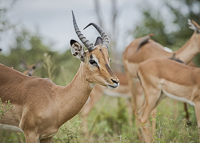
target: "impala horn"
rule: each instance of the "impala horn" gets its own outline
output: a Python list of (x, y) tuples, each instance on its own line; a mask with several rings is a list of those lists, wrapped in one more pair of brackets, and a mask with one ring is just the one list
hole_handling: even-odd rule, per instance
[(84, 36), (79, 29), (77, 25), (75, 17), (73, 12), (72, 10), (73, 23), (75, 31), (77, 35), (81, 41), (86, 47), (89, 51), (91, 51), (95, 48), (92, 42), (91, 44), (90, 41), (85, 38), (87, 37), (84, 37)]
[(91, 23), (87, 25), (84, 29), (85, 29), (90, 26), (93, 25), (99, 33), (101, 36), (103, 40), (103, 46), (104, 46), (108, 48), (109, 40), (109, 38), (108, 37), (102, 29), (94, 23)]

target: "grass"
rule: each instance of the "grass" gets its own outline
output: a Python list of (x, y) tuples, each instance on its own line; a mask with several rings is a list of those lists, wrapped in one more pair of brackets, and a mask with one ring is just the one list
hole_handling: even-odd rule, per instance
[[(88, 117), (88, 125), (90, 133), (89, 137), (87, 137), (81, 132), (83, 131), (81, 125), (82, 120), (79, 114), (66, 123), (60, 128), (58, 133), (54, 136), (53, 143), (80, 143), (84, 142), (93, 143), (101, 143), (105, 142), (114, 143), (135, 143), (139, 142), (137, 135), (138, 132), (135, 123), (132, 128), (129, 126), (128, 121), (126, 103), (124, 99), (105, 96), (103, 96), (100, 100), (95, 106), (90, 113)], [(198, 137), (198, 132), (196, 119), (194, 111), (194, 107), (189, 106), (189, 111), (191, 119), (192, 126), (187, 126), (186, 122), (184, 119), (183, 103), (178, 102), (174, 106), (174, 100), (168, 99), (164, 99), (158, 107), (158, 114), (156, 118), (157, 127), (156, 132), (156, 136), (154, 136), (154, 142), (167, 143), (179, 143), (184, 142), (191, 143), (195, 143), (199, 142)], [(11, 142), (20, 143), (24, 140), (24, 136), (25, 135), (2, 131), (2, 143), (7, 143)]]
[[(82, 133), (81, 123), (81, 119), (79, 115), (75, 116), (75, 117), (63, 126), (67, 127), (72, 131), (74, 138), (69, 141), (75, 143), (80, 143), (84, 142), (93, 143), (107, 142), (116, 143), (130, 143), (134, 142), (135, 143), (139, 142), (137, 135), (138, 132), (135, 125), (132, 127), (129, 126), (128, 122), (126, 106), (124, 99), (103, 96), (103, 98), (99, 101), (95, 107), (91, 112), (88, 118), (90, 133), (89, 137), (84, 136)], [(189, 106), (189, 110), (191, 117), (192, 126), (188, 126), (184, 118), (183, 103), (178, 102), (174, 106), (174, 101), (170, 99), (164, 99), (158, 107), (158, 114), (156, 118), (157, 127), (153, 142), (168, 143), (179, 143), (184, 142), (191, 143), (195, 143), (199, 142), (197, 125), (194, 112), (194, 108), (191, 106)], [(58, 133), (61, 137), (66, 135), (66, 132), (63, 134), (62, 128)], [(77, 127), (76, 121), (80, 124)], [(62, 143), (64, 143), (63, 141), (59, 141)], [(53, 142), (58, 142), (54, 140)]]

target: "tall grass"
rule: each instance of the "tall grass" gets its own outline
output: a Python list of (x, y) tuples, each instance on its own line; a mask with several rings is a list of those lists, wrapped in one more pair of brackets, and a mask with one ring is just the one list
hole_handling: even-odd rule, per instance
[[(89, 123), (88, 124), (90, 136), (84, 136), (81, 126), (76, 126), (74, 122), (78, 120), (80, 124), (80, 115), (75, 116), (74, 118), (64, 125), (64, 126), (72, 131), (76, 136), (69, 142), (76, 143), (80, 143), (84, 142), (93, 143), (103, 142), (124, 143), (130, 143), (134, 142), (135, 143), (140, 142), (137, 136), (138, 132), (135, 123), (132, 128), (128, 123), (128, 113), (126, 109), (126, 103), (124, 99), (105, 96), (103, 96), (101, 100), (97, 103), (94, 108), (89, 115), (88, 119)], [(184, 114), (183, 107), (182, 103), (173, 104), (173, 100), (169, 99), (164, 99), (158, 107), (158, 114), (156, 117), (156, 122), (157, 126), (156, 133), (152, 142), (161, 143), (181, 143), (179, 142), (186, 143), (195, 143), (199, 142), (198, 135), (198, 130), (193, 107), (189, 105), (189, 110), (190, 112), (192, 125), (188, 126), (184, 118)], [(63, 129), (61, 129), (58, 134), (61, 135)]]

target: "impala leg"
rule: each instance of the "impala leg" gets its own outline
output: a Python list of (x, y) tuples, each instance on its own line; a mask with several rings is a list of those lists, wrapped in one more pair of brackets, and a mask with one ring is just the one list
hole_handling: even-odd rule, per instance
[(190, 119), (188, 118), (190, 118), (189, 115), (187, 103), (184, 103), (184, 109), (186, 114), (185, 117), (187, 121), (187, 124), (190, 125), (191, 125)]
[(153, 136), (152, 137), (155, 135), (156, 131), (156, 121), (157, 109), (156, 108), (161, 101), (166, 97), (164, 94), (160, 94), (160, 97), (156, 103), (155, 107), (151, 112), (151, 118), (153, 119), (152, 122), (152, 130)]
[(133, 110), (134, 114), (136, 117), (137, 119), (137, 110), (138, 112), (137, 107), (137, 81), (133, 81), (133, 85), (132, 83), (133, 86), (132, 89), (131, 93), (132, 91), (133, 101)]
[(136, 92), (137, 106), (138, 110), (139, 109), (143, 106), (144, 102), (144, 93), (143, 95), (144, 92), (140, 83), (141, 82), (137, 82), (137, 86), (136, 84), (137, 88), (137, 92), (136, 90), (137, 94)]
[[(149, 116), (152, 111), (156, 106), (160, 99), (160, 94), (161, 92), (159, 90), (151, 88), (151, 90), (146, 90), (145, 93), (146, 99), (145, 104), (142, 111), (141, 112), (141, 116), (140, 114), (139, 119), (141, 126), (143, 135), (146, 143), (150, 143), (151, 141), (151, 136), (152, 138), (150, 127), (149, 120)], [(155, 113), (156, 109), (154, 112)], [(144, 125), (145, 124), (147, 125)]]
[(40, 143), (51, 143), (52, 137), (48, 137), (50, 138), (42, 139), (41, 138)]
[[(136, 125), (139, 132), (140, 127), (139, 125), (140, 125), (138, 118), (138, 116), (137, 111), (138, 113), (137, 106), (137, 83), (138, 81), (131, 79), (129, 86), (130, 90), (132, 94), (132, 98), (133, 100), (132, 105), (132, 109), (133, 113), (135, 116)], [(140, 135), (140, 132), (138, 135), (139, 140), (143, 140), (142, 139)]]
[(132, 112), (133, 114), (132, 107), (131, 98), (129, 98), (126, 100), (127, 104), (128, 114), (129, 122), (129, 124), (132, 128), (133, 123), (132, 125)]

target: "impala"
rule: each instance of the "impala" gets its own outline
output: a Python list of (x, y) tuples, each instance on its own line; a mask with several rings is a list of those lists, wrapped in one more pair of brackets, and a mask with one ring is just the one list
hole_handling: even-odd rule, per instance
[[(124, 65), (129, 82), (130, 89), (133, 97), (133, 110), (135, 114), (136, 118), (137, 116), (137, 110), (138, 106), (137, 99), (137, 90), (142, 87), (140, 87), (140, 86), (136, 88), (137, 82), (137, 75), (138, 65), (142, 62), (149, 59), (161, 57), (168, 58), (172, 57), (172, 53), (165, 51), (163, 46), (149, 38), (153, 35), (148, 35), (148, 36), (136, 39), (127, 47), (123, 54), (123, 59)], [(188, 20), (188, 24), (190, 29), (194, 30), (194, 32), (192, 36), (179, 50), (175, 51), (176, 57), (180, 59), (182, 61), (187, 64), (190, 63), (194, 56), (199, 52), (200, 52), (200, 33), (199, 31), (200, 27), (196, 22), (192, 20)], [(156, 114), (152, 115), (155, 116), (155, 115)], [(139, 101), (142, 102), (144, 101)]]
[(28, 65), (24, 62), (20, 62), (22, 63), (20, 64), (23, 69), (25, 69), (25, 71), (23, 73), (28, 76), (33, 76), (34, 73), (37, 68), (41, 67), (41, 62), (40, 61), (32, 65)]
[(75, 31), (81, 41), (86, 47), (88, 50), (84, 51), (84, 49), (77, 41), (73, 40), (70, 41), (72, 55), (81, 60), (80, 66), (75, 76), (69, 85), (65, 86), (66, 87), (56, 85), (51, 81), (49, 79), (27, 76), (19, 72), (0, 64), (0, 97), (3, 103), (9, 100), (14, 107), (12, 108), (5, 114), (0, 122), (0, 128), (3, 129), (13, 131), (19, 131), (24, 133), (27, 143), (37, 143), (39, 139), (40, 143), (50, 143), (53, 135), (57, 132), (60, 126), (76, 115), (81, 109), (87, 100), (91, 91), (96, 83), (105, 86), (109, 88), (116, 88), (119, 84), (119, 80), (113, 73), (109, 65), (108, 46), (109, 42), (108, 37), (99, 26), (91, 22), (88, 26), (93, 25), (97, 29), (101, 36), (97, 38), (95, 45), (85, 38), (79, 29), (76, 22), (73, 12), (72, 11), (73, 18), (73, 22)]
[[(119, 78), (120, 82), (120, 84), (118, 88), (114, 90), (111, 90), (102, 86), (98, 85), (96, 85), (90, 94), (90, 96), (89, 100), (86, 104), (81, 111), (81, 115), (83, 119), (82, 123), (83, 125), (83, 130), (86, 135), (88, 135), (87, 120), (87, 118), (90, 112), (94, 106), (104, 94), (109, 96), (116, 97), (121, 97), (126, 99), (127, 103), (128, 111), (129, 125), (132, 126), (132, 110), (131, 97), (131, 93), (128, 84), (128, 80), (125, 73), (114, 72), (115, 75)], [(144, 97), (142, 96), (138, 96), (142, 98)]]
[[(200, 113), (199, 115), (200, 109), (200, 69), (195, 67), (191, 67), (168, 59), (162, 58), (154, 58), (156, 59), (151, 59), (144, 62), (139, 65), (138, 70), (138, 76), (139, 78), (145, 94), (145, 103), (139, 113), (139, 120), (141, 124), (149, 123), (148, 121), (149, 115), (153, 109), (155, 109), (161, 100), (167, 96), (176, 100), (189, 103), (195, 107), (196, 116), (198, 125), (198, 128), (200, 128)], [(142, 131), (143, 131), (146, 143), (150, 142), (151, 138), (151, 134), (149, 130), (148, 126), (142, 126)]]

